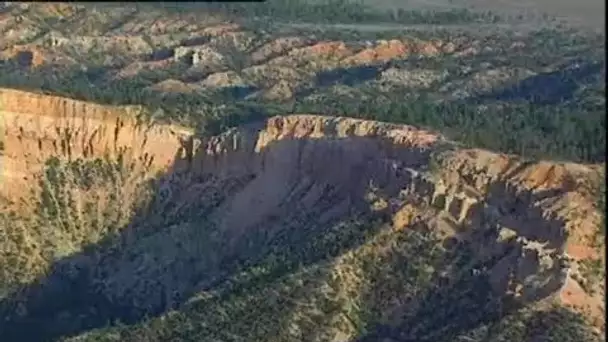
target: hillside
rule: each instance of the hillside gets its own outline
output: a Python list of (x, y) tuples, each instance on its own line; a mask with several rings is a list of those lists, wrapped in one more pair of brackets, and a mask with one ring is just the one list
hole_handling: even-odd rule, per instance
[[(243, 17), (254, 5), (207, 4), (152, 8), (127, 5), (7, 4), (0, 11), (3, 32), (0, 101), (2, 142), (0, 196), (0, 341), (604, 341), (604, 235), (605, 119), (603, 37), (555, 27), (517, 31), (502, 30), (506, 19), (495, 14), (464, 11), (387, 13), (341, 2), (315, 6), (294, 0), (281, 5), (273, 1), (255, 8), (255, 16)], [(372, 24), (383, 29), (352, 32), (333, 25)], [(326, 29), (307, 29), (311, 22)], [(495, 24), (495, 30), (473, 29)], [(426, 24), (446, 29), (427, 30)]]

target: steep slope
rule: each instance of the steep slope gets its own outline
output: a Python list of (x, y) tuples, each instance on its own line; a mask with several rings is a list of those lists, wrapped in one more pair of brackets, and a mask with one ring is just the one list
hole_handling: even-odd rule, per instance
[(32, 184), (28, 177), (41, 171), (45, 161), (52, 157), (58, 157), (70, 160), (80, 158), (114, 157), (126, 148), (127, 158), (145, 158), (140, 161), (144, 164), (150, 163), (159, 168), (170, 166), (179, 144), (167, 145), (171, 138), (183, 129), (168, 127), (151, 127), (137, 117), (142, 108), (136, 107), (117, 107), (105, 106), (53, 96), (2, 89), (0, 93), (0, 108), (2, 115), (3, 142), (4, 146), (2, 165), (3, 169), (3, 192), (6, 197), (17, 197)]
[[(138, 108), (103, 106), (61, 98), (3, 89), (0, 93), (4, 136), (2, 193), (7, 204), (2, 212), (1, 245), (3, 331), (10, 340), (53, 339), (99, 328), (117, 320), (133, 324), (148, 316), (203, 304), (203, 312), (224, 311), (245, 330), (204, 330), (221, 323), (214, 314), (189, 329), (165, 327), (165, 334), (147, 339), (184, 340), (189, 333), (207, 340), (214, 338), (240, 340), (252, 328), (253, 340), (272, 340), (266, 328), (253, 328), (253, 317), (238, 318), (229, 315), (244, 315), (239, 299), (255, 306), (250, 296), (258, 291), (275, 302), (299, 297), (282, 315), (290, 316), (273, 338), (283, 341), (309, 335), (306, 321), (315, 317), (330, 324), (314, 333), (318, 341), (345, 340), (365, 336), (360, 329), (372, 326), (364, 318), (380, 311), (393, 324), (404, 307), (424, 307), (415, 294), (419, 286), (400, 294), (410, 271), (428, 288), (446, 281), (455, 294), (482, 280), (494, 300), (476, 305), (500, 302), (510, 310), (523, 304), (555, 302), (571, 306), (600, 327), (603, 321), (603, 281), (583, 272), (590, 259), (605, 262), (593, 242), (602, 221), (591, 193), (601, 179), (599, 167), (556, 162), (535, 162), (475, 149), (465, 149), (436, 133), (402, 125), (315, 115), (279, 116), (204, 139), (181, 127), (153, 125), (135, 114)], [(337, 304), (332, 320), (320, 303), (302, 300), (321, 300), (326, 277), (339, 277), (336, 296), (351, 304)], [(394, 297), (365, 297), (367, 282), (398, 282), (380, 290)], [(409, 340), (446, 339), (451, 334), (417, 326), (423, 335), (412, 335)], [(365, 323), (355, 324), (340, 313), (356, 300)], [(399, 268), (399, 260), (422, 265), (407, 272)], [(277, 274), (285, 274), (266, 288), (259, 281)], [(453, 265), (457, 253), (469, 250), (469, 259)], [(371, 262), (382, 274), (370, 275), (364, 263)], [(194, 317), (168, 316), (169, 322), (187, 322)], [(236, 306), (222, 307), (225, 296), (236, 299)], [(265, 325), (271, 325), (277, 312), (268, 312)], [(418, 231), (430, 236), (416, 245)], [(392, 267), (403, 277), (390, 281)], [(454, 258), (434, 256), (440, 250)], [(411, 311), (412, 319), (427, 316)], [(126, 340), (142, 340), (134, 334)], [(314, 293), (306, 292), (311, 281)]]

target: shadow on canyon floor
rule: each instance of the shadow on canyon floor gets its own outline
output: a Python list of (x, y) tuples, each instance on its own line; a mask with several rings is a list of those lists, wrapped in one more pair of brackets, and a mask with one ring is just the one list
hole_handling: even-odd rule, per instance
[(598, 83), (598, 79), (602, 74), (602, 70), (605, 70), (605, 66), (600, 63), (581, 62), (573, 62), (555, 71), (540, 74), (529, 77), (512, 86), (500, 89), (483, 94), (468, 100), (476, 103), (488, 101), (524, 101), (536, 105), (558, 105), (573, 99), (577, 90), (579, 90), (583, 85), (594, 81)]
[(336, 69), (321, 71), (315, 75), (312, 87), (307, 88), (300, 91), (293, 98), (303, 98), (311, 94), (321, 88), (326, 88), (337, 85), (343, 85), (351, 87), (354, 87), (358, 85), (378, 78), (384, 70), (386, 70), (388, 63), (377, 63), (374, 65), (365, 65), (349, 67), (341, 67)]
[[(5, 341), (51, 341), (118, 322), (130, 325), (179, 307), (197, 293), (221, 288), (242, 270), (256, 266), (272, 254), (281, 254), (284, 262), (263, 275), (237, 284), (243, 292), (256, 283), (271, 281), (308, 265), (326, 262), (355, 248), (379, 232), (380, 226), (369, 223), (375, 220), (390, 222), (389, 216), (371, 212), (364, 198), (371, 180), (388, 198), (393, 198), (413, 180), (404, 173), (396, 172), (385, 160), (398, 159), (403, 167), (418, 169), (429, 162), (429, 151), (403, 147), (378, 149), (379, 145), (391, 143), (377, 138), (348, 137), (350, 138), (284, 140), (270, 144), (256, 155), (253, 150), (244, 152), (245, 157), (206, 157), (204, 169), (190, 163), (200, 156), (176, 157), (173, 168), (154, 182), (155, 195), (147, 206), (138, 210), (132, 221), (121, 233), (55, 262), (48, 275), (0, 303), (0, 312), (5, 319), (0, 322), (0, 331)], [(429, 329), (440, 320), (473, 310), (478, 314), (452, 332), (477, 324), (493, 317), (496, 308), (486, 280), (470, 276), (469, 271), (461, 269), (454, 276), (454, 285), (442, 287), (438, 285), (427, 296), (432, 303), (423, 304), (415, 314), (421, 317), (400, 319), (406, 326), (425, 317)], [(329, 245), (320, 244), (327, 228), (346, 219), (363, 221), (360, 232), (331, 241)], [(275, 209), (253, 204), (247, 209), (235, 210), (237, 196), (262, 201), (270, 194), (268, 187), (276, 187)], [(563, 222), (550, 222), (538, 215), (534, 215), (537, 224), (563, 230)], [(496, 243), (495, 250), (509, 251), (520, 248), (514, 241)], [(433, 185), (419, 181), (418, 192), (426, 197), (432, 195)], [(425, 308), (436, 307), (438, 301), (445, 307), (441, 312), (427, 312)], [(445, 295), (471, 297), (466, 300), (445, 299)], [(232, 229), (221, 230), (225, 220), (232, 220)], [(494, 259), (510, 258), (517, 254), (505, 252)], [(518, 232), (523, 235), (537, 233), (543, 229)], [(247, 216), (255, 211), (261, 212), (254, 220)], [(258, 141), (256, 133), (251, 141)]]

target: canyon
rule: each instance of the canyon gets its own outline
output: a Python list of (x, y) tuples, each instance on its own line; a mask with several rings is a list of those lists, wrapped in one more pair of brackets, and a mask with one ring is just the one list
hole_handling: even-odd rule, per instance
[[(3, 131), (2, 177), (1, 189), (3, 197), (11, 200), (4, 209), (25, 212), (33, 209), (22, 200), (41, 192), (40, 178), (50, 157), (68, 161), (120, 158), (130, 171), (121, 192), (125, 223), (130, 220), (140, 197), (138, 186), (154, 179), (160, 179), (157, 186), (172, 203), (172, 212), (156, 219), (167, 224), (174, 217), (202, 209), (226, 239), (225, 252), (236, 248), (248, 231), (266, 230), (266, 234), (275, 234), (284, 229), (305, 229), (296, 222), (286, 222), (294, 210), (306, 217), (314, 217), (318, 224), (329, 224), (353, 211), (372, 210), (390, 218), (394, 229), (406, 229), (416, 221), (423, 221), (446, 240), (471, 242), (478, 264), (482, 264), (496, 293), (527, 303), (551, 299), (572, 306), (600, 324), (604, 310), (600, 284), (592, 291), (582, 289), (579, 263), (587, 259), (604, 257), (590, 243), (601, 219), (590, 190), (600, 181), (600, 166), (542, 161), (528, 161), (516, 156), (463, 147), (439, 134), (409, 126), (321, 115), (296, 115), (278, 116), (233, 129), (214, 137), (201, 137), (183, 127), (150, 123), (137, 116), (138, 107), (105, 106), (53, 96), (4, 89), (0, 91)], [(160, 305), (160, 285), (152, 287), (129, 275), (136, 265), (126, 260), (116, 260), (104, 266), (113, 271), (100, 292), (116, 301), (130, 301), (153, 307)], [(112, 190), (111, 185), (99, 183), (88, 189), (71, 188), (77, 207), (81, 209), (94, 198), (107, 197)], [(90, 236), (80, 242), (75, 235), (69, 245), (74, 253), (95, 240)], [(179, 285), (163, 284), (180, 292)], [(143, 297), (133, 298), (133, 289)], [(103, 206), (103, 199), (93, 205)], [(152, 273), (139, 276), (155, 277)], [(103, 234), (91, 235), (103, 239)]]

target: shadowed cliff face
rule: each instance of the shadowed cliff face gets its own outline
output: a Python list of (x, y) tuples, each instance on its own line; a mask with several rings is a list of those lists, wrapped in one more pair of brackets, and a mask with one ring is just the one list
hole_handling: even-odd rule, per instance
[[(277, 117), (202, 139), (179, 127), (150, 125), (136, 118), (137, 108), (111, 107), (3, 89), (0, 93), (4, 137), (2, 193), (9, 201), (7, 209), (33, 210), (35, 203), (23, 204), (32, 194), (44, 193), (41, 173), (50, 158), (75, 161), (118, 157), (127, 168), (120, 187), (112, 190), (102, 182), (70, 191), (78, 218), (84, 215), (88, 202), (102, 208), (113, 191), (122, 196), (120, 222), (123, 232), (117, 239), (105, 231), (62, 238), (71, 242), (59, 261), (41, 256), (40, 274), (47, 273), (46, 286), (29, 288), (27, 311), (51, 320), (60, 309), (45, 308), (45, 298), (60, 295), (85, 272), (86, 284), (95, 291), (97, 300), (110, 310), (117, 305), (137, 318), (145, 311), (159, 312), (212, 285), (230, 266), (229, 260), (244, 258), (255, 236), (271, 239), (302, 229), (310, 222), (322, 228), (354, 213), (376, 212), (392, 221), (393, 229), (404, 229), (421, 220), (448, 239), (473, 242), (476, 270), (487, 273), (494, 292), (526, 302), (556, 297), (595, 318), (603, 314), (601, 295), (587, 294), (573, 278), (580, 261), (595, 253), (587, 241), (601, 220), (588, 191), (599, 171), (591, 166), (546, 162), (529, 162), (481, 150), (465, 149), (435, 133), (407, 126), (319, 115), (296, 115)], [(127, 246), (122, 251), (100, 256), (79, 253), (88, 244), (107, 240)], [(206, 248), (196, 245), (197, 232), (188, 228), (188, 222), (205, 221), (215, 228)], [(151, 253), (160, 259), (148, 260), (145, 270), (137, 266)], [(159, 231), (181, 241), (179, 246), (162, 238)], [(69, 281), (68, 270), (80, 270), (77, 277)], [(185, 267), (187, 260), (198, 259), (197, 267)], [(151, 186), (157, 195), (149, 196)], [(186, 282), (185, 277), (198, 279)]]

